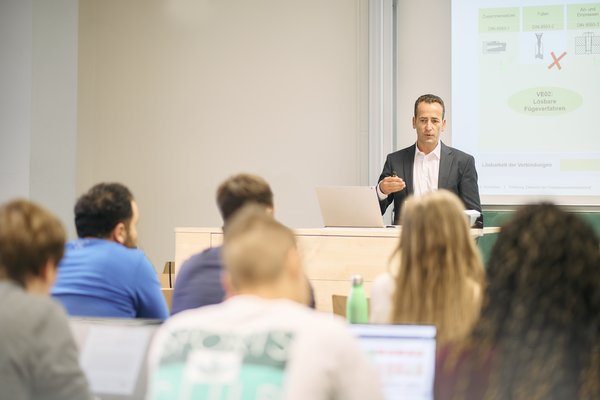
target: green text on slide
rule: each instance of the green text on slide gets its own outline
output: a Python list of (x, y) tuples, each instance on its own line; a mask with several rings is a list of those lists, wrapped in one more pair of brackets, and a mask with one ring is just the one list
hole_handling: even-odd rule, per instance
[(513, 110), (519, 113), (531, 116), (556, 116), (570, 112), (581, 106), (582, 102), (582, 96), (575, 92), (567, 89), (554, 87), (537, 87), (523, 90), (516, 93), (509, 98), (508, 103)]

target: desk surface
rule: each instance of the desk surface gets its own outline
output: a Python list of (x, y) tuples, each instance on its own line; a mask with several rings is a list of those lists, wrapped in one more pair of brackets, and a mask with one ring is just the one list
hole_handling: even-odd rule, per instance
[[(356, 237), (397, 237), (401, 230), (401, 226), (386, 228), (306, 228), (294, 229), (295, 233), (300, 236), (333, 236)], [(222, 234), (222, 228), (214, 227), (178, 227), (174, 229), (177, 236), (178, 233), (199, 233)], [(486, 234), (499, 233), (500, 227), (486, 227), (482, 229), (470, 229), (474, 237), (482, 236)]]
[[(329, 228), (295, 229), (299, 249), (307, 275), (313, 285), (318, 310), (332, 311), (332, 295), (346, 295), (350, 287), (349, 278), (356, 273), (363, 276), (366, 291), (369, 295), (371, 283), (376, 276), (388, 270), (390, 258), (398, 244), (401, 227), (393, 228)], [(188, 257), (207, 248), (222, 245), (223, 235), (221, 228), (180, 227), (175, 229), (175, 272), (177, 273), (180, 266)], [(471, 229), (474, 238), (500, 231), (496, 226), (482, 229)]]

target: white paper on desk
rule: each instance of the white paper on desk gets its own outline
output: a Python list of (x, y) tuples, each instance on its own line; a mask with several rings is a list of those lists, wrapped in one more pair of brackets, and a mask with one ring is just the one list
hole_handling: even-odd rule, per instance
[(98, 393), (124, 395), (129, 395), (133, 393), (144, 357), (151, 331), (142, 327), (110, 326), (91, 326), (80, 356), (81, 365), (90, 383), (93, 392)]
[(464, 212), (468, 217), (469, 225), (472, 226), (474, 225), (477, 219), (481, 214), (479, 211), (473, 210), (465, 210)]

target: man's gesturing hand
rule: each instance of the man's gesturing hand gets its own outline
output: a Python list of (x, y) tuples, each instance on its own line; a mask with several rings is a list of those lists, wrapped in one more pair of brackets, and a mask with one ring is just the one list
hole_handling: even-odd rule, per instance
[(396, 176), (387, 176), (379, 183), (379, 187), (382, 193), (386, 195), (403, 190), (406, 186), (405, 182), (400, 178)]

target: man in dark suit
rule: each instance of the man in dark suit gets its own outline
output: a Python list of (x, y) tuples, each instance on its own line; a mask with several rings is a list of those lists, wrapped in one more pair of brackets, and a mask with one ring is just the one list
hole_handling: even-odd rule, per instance
[[(417, 134), (416, 144), (388, 155), (379, 179), (378, 188), (381, 210), (383, 214), (391, 203), (394, 202), (394, 223), (399, 224), (400, 210), (405, 199), (410, 195), (420, 195), (436, 189), (446, 189), (455, 193), (462, 200), (467, 210), (475, 210), (481, 213), (481, 209), (475, 164), (473, 156), (445, 145), (440, 140), (440, 134), (445, 130), (446, 124), (444, 103), (440, 97), (430, 94), (426, 94), (418, 98), (415, 103), (414, 116), (412, 122)], [(479, 215), (474, 227), (483, 227), (483, 216)]]

